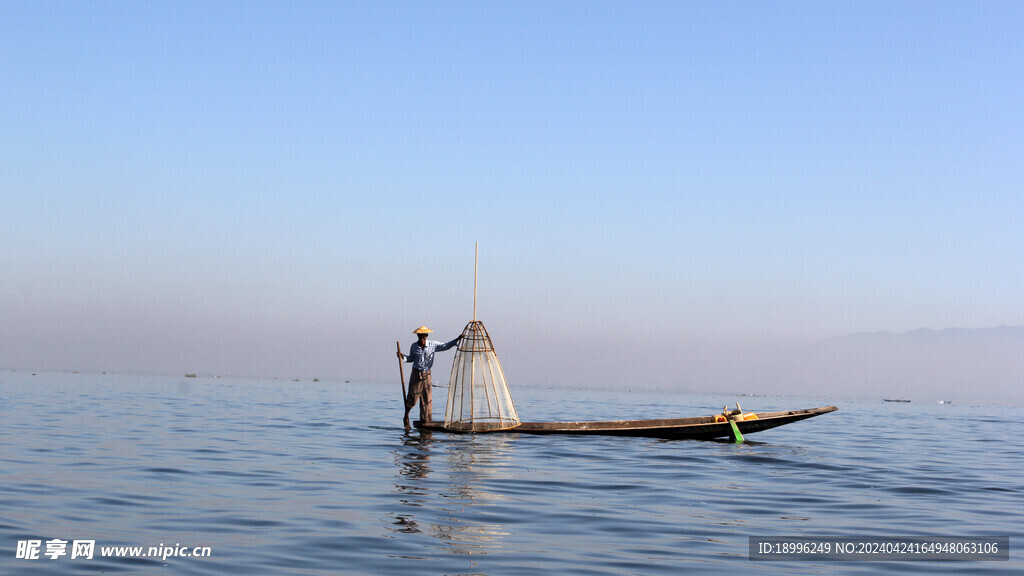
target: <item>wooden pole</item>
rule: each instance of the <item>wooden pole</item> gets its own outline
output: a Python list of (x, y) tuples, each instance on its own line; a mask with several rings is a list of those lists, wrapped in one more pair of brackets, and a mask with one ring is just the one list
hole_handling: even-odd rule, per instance
[[(406, 395), (406, 390), (404, 376), (404, 372), (403, 361), (401, 357), (398, 358), (399, 363), (401, 380), (402, 388), (402, 404), (404, 409), (407, 396)], [(397, 352), (401, 355), (401, 346), (399, 341), (396, 341)]]
[(476, 241), (475, 246), (474, 278), (474, 292), (473, 315), (473, 321), (476, 322), (477, 316), (477, 285), (478, 265), (479, 247), (479, 243)]

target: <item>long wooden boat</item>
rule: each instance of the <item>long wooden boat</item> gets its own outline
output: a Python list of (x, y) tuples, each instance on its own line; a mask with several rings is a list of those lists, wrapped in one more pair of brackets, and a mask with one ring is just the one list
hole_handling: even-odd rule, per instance
[[(711, 416), (668, 419), (573, 422), (524, 422), (512, 428), (485, 431), (477, 433), (516, 433), (541, 435), (547, 434), (604, 435), (681, 439), (708, 440), (733, 437), (731, 423), (719, 416)], [(745, 414), (746, 419), (734, 421), (743, 435), (788, 424), (837, 410), (836, 405), (800, 410)], [(421, 430), (457, 432), (445, 428), (442, 420), (425, 423), (416, 420), (415, 426)]]

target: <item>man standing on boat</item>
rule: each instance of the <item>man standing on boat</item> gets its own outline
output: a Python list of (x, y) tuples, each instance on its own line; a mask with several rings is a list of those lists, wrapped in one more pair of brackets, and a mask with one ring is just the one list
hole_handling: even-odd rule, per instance
[(426, 423), (432, 420), (432, 413), (431, 370), (435, 352), (447, 350), (457, 345), (462, 335), (446, 343), (428, 340), (427, 335), (433, 331), (425, 326), (421, 326), (411, 332), (418, 335), (418, 341), (411, 345), (409, 355), (404, 355), (400, 352), (396, 353), (400, 359), (413, 364), (410, 379), (408, 394), (405, 400), (405, 408), (404, 425), (406, 429), (410, 429), (409, 413), (418, 400), (420, 407), (420, 421)]

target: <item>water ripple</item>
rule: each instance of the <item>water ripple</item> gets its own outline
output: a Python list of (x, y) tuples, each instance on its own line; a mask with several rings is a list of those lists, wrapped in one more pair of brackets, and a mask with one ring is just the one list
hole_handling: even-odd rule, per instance
[[(644, 574), (733, 572), (781, 574), (1019, 574), (1021, 561), (974, 563), (873, 562), (867, 563), (752, 562), (746, 559), (749, 536), (835, 536), (1002, 535), (1023, 538), (1024, 450), (1020, 423), (986, 417), (983, 408), (910, 406), (914, 420), (890, 418), (890, 407), (866, 403), (847, 403), (835, 414), (760, 433), (748, 444), (625, 438), (405, 433), (399, 425), (402, 410), (372, 386), (203, 379), (189, 381), (106, 376), (56, 375), (0, 384), (0, 400), (6, 407), (0, 441), (0, 542), (32, 538), (95, 538), (98, 545), (156, 546), (162, 543), (212, 547), (211, 558), (96, 558), (88, 563), (63, 559), (35, 565), (47, 573), (306, 574)], [(601, 419), (659, 414), (709, 414), (731, 398), (594, 392), (580, 404), (555, 391), (517, 391), (520, 413), (535, 419)], [(811, 407), (815, 401), (760, 398), (766, 410)], [(54, 405), (38, 396), (74, 386), (77, 402)], [(22, 568), (8, 553), (0, 558), (0, 573), (20, 573)]]

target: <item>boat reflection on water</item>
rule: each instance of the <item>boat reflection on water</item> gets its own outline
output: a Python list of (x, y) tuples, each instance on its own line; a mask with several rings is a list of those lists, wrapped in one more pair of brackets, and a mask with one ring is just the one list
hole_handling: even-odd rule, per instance
[[(494, 506), (506, 501), (508, 497), (482, 489), (496, 479), (511, 477), (507, 468), (510, 464), (509, 449), (515, 438), (503, 435), (445, 435), (443, 441), (425, 431), (419, 434), (404, 434), (401, 449), (394, 450), (394, 458), (397, 471), (395, 484), (402, 510), (390, 514), (390, 530), (395, 533), (426, 534), (438, 540), (446, 551), (460, 555), (481, 555), (501, 548), (500, 540), (509, 534), (499, 523), (476, 521), (483, 511), (479, 508)], [(431, 465), (432, 458), (443, 458), (442, 472), (435, 472)]]

